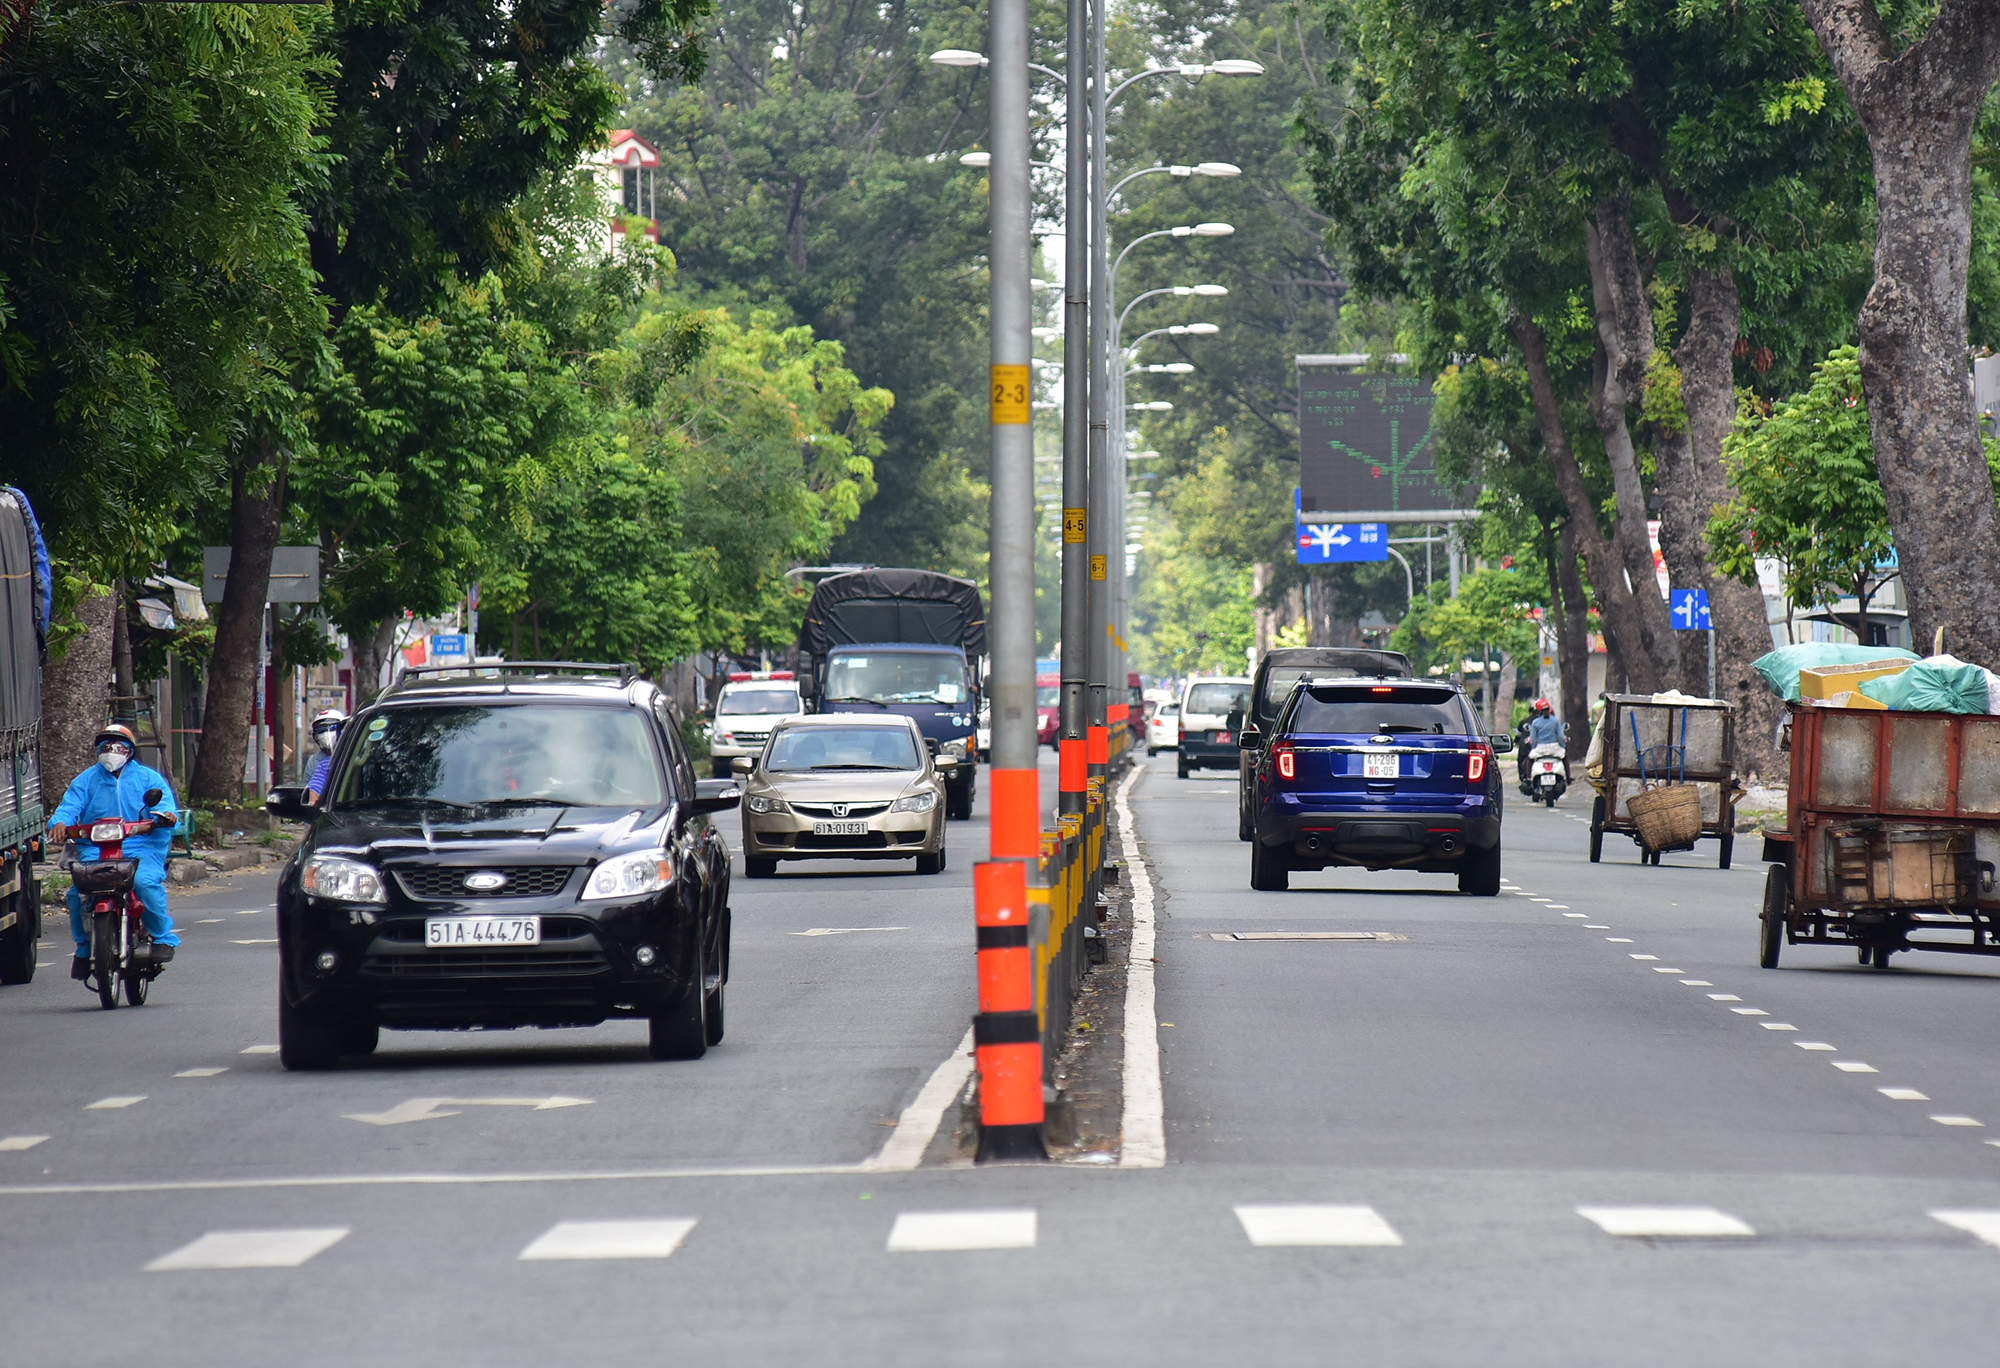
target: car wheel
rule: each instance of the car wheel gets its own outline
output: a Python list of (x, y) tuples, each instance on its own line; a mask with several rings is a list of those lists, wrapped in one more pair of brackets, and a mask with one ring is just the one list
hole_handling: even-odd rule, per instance
[(745, 855), (745, 878), (756, 879), (770, 878), (776, 875), (778, 861), (774, 858), (764, 858)]
[(340, 1054), (344, 1056), (371, 1056), (379, 1046), (380, 1030), (378, 1023), (349, 1021), (341, 1023), (337, 1029)]
[(1186, 779), (1190, 777), (1191, 769), (1188, 761), (1184, 758), (1177, 758), (1177, 777), (1181, 779)]
[(1487, 851), (1476, 848), (1469, 850), (1458, 873), (1458, 888), (1461, 893), (1474, 896), (1489, 897), (1496, 896), (1500, 890), (1501, 868), (1501, 846), (1497, 843)]
[(672, 1007), (651, 1015), (649, 1019), (649, 1053), (654, 1060), (690, 1060), (702, 1058), (710, 1041), (706, 1009), (711, 995), (706, 985), (705, 964), (697, 938), (693, 964), (687, 988)]
[(963, 821), (972, 819), (975, 794), (975, 784), (969, 780), (962, 785), (946, 785), (946, 815), (948, 820)]
[(281, 1066), (290, 1071), (323, 1071), (335, 1068), (339, 1060), (341, 1043), (338, 1028), (332, 1020), (306, 1012), (292, 1005), (281, 988), (279, 1010), (279, 1051)]
[(1247, 842), (1254, 840), (1255, 836), (1254, 824), (1252, 819), (1247, 794), (1239, 803), (1238, 839)]
[(936, 854), (919, 854), (915, 861), (915, 872), (920, 875), (935, 875), (943, 872), (946, 866), (946, 851), (941, 847)]
[(1258, 840), (1252, 843), (1250, 878), (1251, 889), (1258, 891), (1287, 891), (1290, 871), (1289, 853), (1283, 849), (1270, 847)]

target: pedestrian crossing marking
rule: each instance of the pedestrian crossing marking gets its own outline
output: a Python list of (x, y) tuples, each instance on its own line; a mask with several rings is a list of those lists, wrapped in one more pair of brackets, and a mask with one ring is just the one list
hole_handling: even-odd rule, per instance
[(1035, 1247), (1037, 1240), (1037, 1214), (1033, 1209), (1017, 1210), (996, 1210), (900, 1212), (885, 1244), (888, 1252), (941, 1252)]
[(298, 1267), (343, 1239), (350, 1232), (348, 1227), (226, 1231), (212, 1231), (146, 1265), (147, 1272)]
[(1237, 1205), (1233, 1209), (1251, 1245), (1261, 1247), (1369, 1247), (1402, 1246), (1402, 1237), (1371, 1207), (1363, 1205)]
[(675, 1252), (698, 1223), (694, 1218), (563, 1221), (556, 1224), (522, 1250), (517, 1259), (524, 1261), (665, 1258)]
[(1676, 1238), (1734, 1236), (1745, 1237), (1755, 1235), (1753, 1229), (1738, 1218), (1711, 1207), (1678, 1206), (1598, 1207), (1577, 1207), (1578, 1214), (1597, 1225), (1608, 1234), (1624, 1237), (1672, 1237)]

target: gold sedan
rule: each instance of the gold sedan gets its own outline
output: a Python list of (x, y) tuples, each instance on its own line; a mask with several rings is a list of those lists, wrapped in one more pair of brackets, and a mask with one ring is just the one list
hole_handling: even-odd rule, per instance
[(737, 757), (731, 764), (747, 780), (742, 807), (746, 877), (772, 877), (781, 859), (914, 859), (917, 874), (936, 874), (946, 869), (944, 777), (959, 763), (952, 756), (931, 757), (915, 722), (905, 716), (843, 713), (794, 717), (777, 724), (759, 758)]

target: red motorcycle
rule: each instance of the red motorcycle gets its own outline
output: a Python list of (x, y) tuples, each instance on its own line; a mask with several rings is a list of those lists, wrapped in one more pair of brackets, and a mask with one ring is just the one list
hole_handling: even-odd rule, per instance
[[(174, 825), (172, 817), (155, 814), (137, 822), (105, 817), (80, 825), (65, 846), (66, 864), (81, 898), (86, 902), (91, 946), (91, 981), (105, 1010), (116, 1009), (121, 982), (128, 1005), (144, 1005), (150, 983), (165, 967), (153, 961), (152, 942), (144, 927), (142, 903), (135, 890), (139, 861), (121, 854), (124, 839)], [(98, 847), (98, 858), (86, 861), (74, 858), (77, 835)], [(147, 789), (142, 800), (148, 810), (164, 796), (161, 789)]]

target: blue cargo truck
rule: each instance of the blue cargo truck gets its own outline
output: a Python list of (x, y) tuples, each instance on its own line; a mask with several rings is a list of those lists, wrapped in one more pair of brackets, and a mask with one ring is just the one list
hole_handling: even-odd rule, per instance
[(816, 585), (800, 632), (801, 686), (808, 708), (818, 712), (894, 713), (914, 718), (933, 753), (956, 756), (961, 763), (947, 784), (947, 816), (954, 821), (970, 819), (976, 789), (980, 664), (986, 649), (986, 626), (979, 588), (973, 581), (922, 570), (871, 567), (828, 576)]
[(29, 501), (18, 489), (0, 485), (0, 984), (21, 984), (33, 979), (42, 923), (36, 872), (47, 818), (40, 773), (41, 671), (50, 607), (51, 580), (49, 563)]

